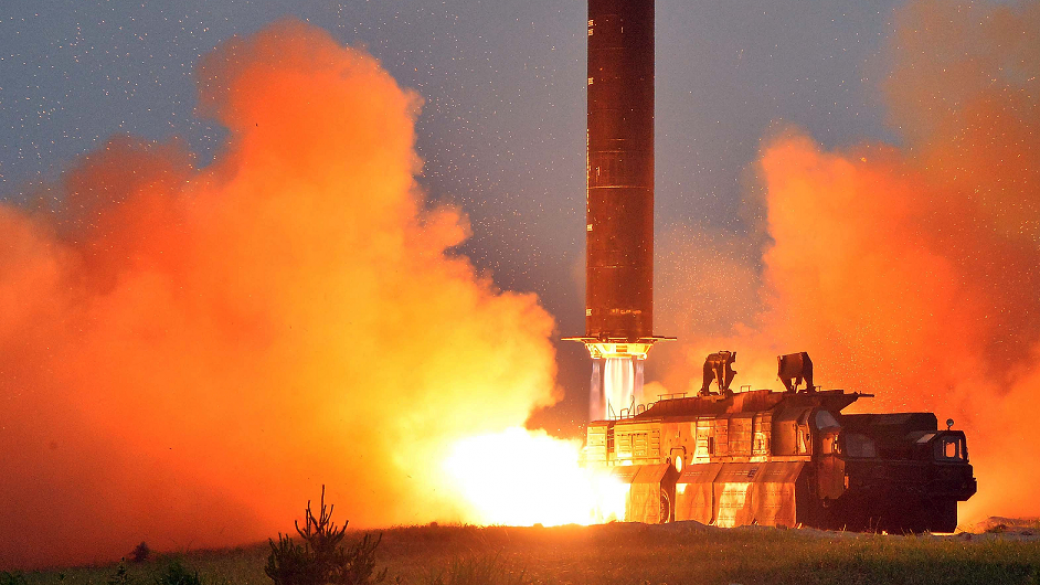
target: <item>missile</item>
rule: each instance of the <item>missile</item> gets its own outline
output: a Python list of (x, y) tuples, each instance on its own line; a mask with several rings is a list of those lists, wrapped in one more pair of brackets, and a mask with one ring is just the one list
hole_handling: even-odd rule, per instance
[(588, 7), (586, 299), (586, 336), (568, 339), (584, 343), (593, 359), (624, 357), (644, 360), (652, 344), (666, 338), (653, 335), (654, 148), (655, 18), (654, 0), (589, 0)]

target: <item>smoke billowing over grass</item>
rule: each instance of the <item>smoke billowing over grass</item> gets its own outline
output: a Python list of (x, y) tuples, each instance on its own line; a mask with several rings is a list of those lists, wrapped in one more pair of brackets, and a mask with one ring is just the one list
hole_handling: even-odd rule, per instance
[(117, 558), (143, 539), (160, 549), (221, 545), (265, 538), (286, 527), (308, 496), (323, 482), (353, 527), (467, 519), (444, 475), (442, 461), (457, 438), (522, 425), (531, 410), (554, 402), (553, 321), (533, 296), (502, 292), (451, 249), (467, 237), (466, 217), (452, 206), (429, 207), (415, 178), (422, 167), (414, 149), (418, 95), (400, 88), (370, 55), (336, 44), (326, 33), (298, 21), (281, 21), (248, 38), (234, 38), (203, 58), (197, 70), (201, 115), (214, 117), (230, 130), (226, 145), (205, 169), (176, 141), (159, 145), (118, 137), (76, 162), (58, 187), (63, 197), (25, 208), (0, 205), (0, 454), (4, 460), (0, 489), (0, 567)]
[(666, 245), (662, 321), (674, 315), (685, 343), (665, 384), (674, 392), (700, 383), (688, 378), (710, 350), (740, 349), (740, 383), (767, 384), (774, 379), (776, 354), (807, 350), (816, 362), (817, 381), (828, 386), (875, 393), (879, 397), (857, 408), (935, 411), (941, 421), (951, 415), (966, 432), (981, 491), (962, 511), (962, 519), (977, 520), (981, 514), (1036, 515), (1040, 507), (1033, 488), (1040, 479), (1040, 465), (1033, 452), (1040, 436), (1033, 414), (1040, 408), (1040, 56), (1040, 6), (915, 0), (899, 11), (884, 57), (892, 65), (884, 87), (892, 124), (904, 141), (898, 146), (870, 142), (831, 153), (794, 128), (765, 140), (756, 166), (763, 199), (748, 201), (761, 231), (745, 237), (674, 232)]

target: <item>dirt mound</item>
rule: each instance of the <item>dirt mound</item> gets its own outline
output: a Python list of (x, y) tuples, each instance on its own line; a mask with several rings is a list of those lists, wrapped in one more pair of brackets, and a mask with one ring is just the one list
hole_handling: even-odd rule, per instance
[(994, 516), (976, 524), (968, 531), (978, 534), (987, 533), (1010, 533), (1026, 535), (1040, 534), (1040, 519), (1036, 518), (1010, 518)]

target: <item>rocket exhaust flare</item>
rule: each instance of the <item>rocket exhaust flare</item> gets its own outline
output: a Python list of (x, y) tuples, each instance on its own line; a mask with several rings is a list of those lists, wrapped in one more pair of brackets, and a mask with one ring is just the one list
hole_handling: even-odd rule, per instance
[(594, 359), (622, 357), (644, 359), (653, 343), (665, 338), (653, 336), (654, 143), (655, 57), (654, 32), (654, 0), (588, 0), (587, 175), (586, 290), (586, 336), (569, 339), (585, 343)]

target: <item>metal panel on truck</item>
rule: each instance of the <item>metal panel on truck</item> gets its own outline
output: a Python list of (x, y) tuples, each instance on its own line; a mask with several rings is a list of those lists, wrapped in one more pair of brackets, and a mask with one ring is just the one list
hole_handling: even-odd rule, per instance
[(714, 519), (714, 508), (713, 485), (716, 477), (723, 467), (722, 463), (688, 465), (679, 476), (676, 485), (676, 496), (675, 517), (676, 521), (691, 520), (706, 524), (712, 523)]

